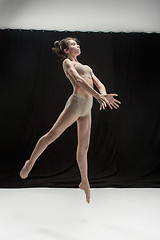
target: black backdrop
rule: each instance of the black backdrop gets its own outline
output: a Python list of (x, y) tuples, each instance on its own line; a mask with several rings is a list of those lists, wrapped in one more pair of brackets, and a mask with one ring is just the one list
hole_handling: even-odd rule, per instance
[(88, 174), (91, 187), (160, 187), (160, 95), (159, 90), (160, 82), (160, 35), (156, 33), (146, 33), (82, 32), (31, 30), (1, 29), (0, 34), (1, 61), (0, 82), (1, 99), (0, 104), (1, 121), (0, 128), (1, 137), (0, 150), (0, 187), (74, 187), (78, 187), (80, 180), (80, 172), (76, 161), (77, 129), (76, 122), (71, 126), (54, 142), (47, 148), (37, 160), (27, 179), (21, 179), (19, 173), (25, 162), (30, 156), (38, 139), (50, 129), (63, 109), (68, 98), (72, 93), (72, 86), (63, 71), (61, 61), (51, 50), (54, 41), (70, 36), (79, 38), (81, 42), (81, 55), (77, 57), (80, 63), (89, 65), (93, 70), (95, 74), (106, 87), (107, 93), (117, 93), (119, 97), (114, 97), (122, 102), (119, 108), (111, 110), (108, 105), (105, 110), (99, 111), (99, 104), (95, 98), (92, 110), (92, 122), (90, 146), (88, 154)]

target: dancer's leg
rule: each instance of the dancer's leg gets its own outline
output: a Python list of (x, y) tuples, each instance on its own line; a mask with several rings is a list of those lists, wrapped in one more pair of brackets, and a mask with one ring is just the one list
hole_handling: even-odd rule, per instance
[(77, 121), (77, 126), (78, 140), (77, 151), (76, 156), (78, 165), (80, 170), (81, 176), (81, 180), (82, 180), (79, 186), (81, 189), (85, 191), (86, 197), (87, 202), (89, 203), (90, 199), (90, 188), (89, 184), (87, 170), (88, 172), (87, 161), (87, 154), (89, 146), (90, 141), (91, 123), (91, 113), (89, 116), (85, 117), (80, 117)]
[(39, 139), (31, 155), (30, 159), (26, 161), (24, 166), (20, 172), (21, 179), (22, 178), (26, 178), (31, 170), (34, 164), (38, 157), (39, 157), (49, 144), (56, 140), (64, 131), (67, 128), (71, 125), (77, 120), (79, 116), (71, 112), (66, 109), (64, 109), (56, 121), (53, 126), (48, 133), (47, 133)]

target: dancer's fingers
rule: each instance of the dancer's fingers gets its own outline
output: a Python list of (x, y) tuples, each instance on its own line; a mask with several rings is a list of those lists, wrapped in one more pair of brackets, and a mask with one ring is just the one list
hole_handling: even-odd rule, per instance
[(116, 99), (114, 99), (114, 101), (120, 104), (122, 103)]
[(113, 109), (110, 103), (109, 106), (112, 110)]
[(120, 106), (114, 102), (113, 104), (118, 107)]

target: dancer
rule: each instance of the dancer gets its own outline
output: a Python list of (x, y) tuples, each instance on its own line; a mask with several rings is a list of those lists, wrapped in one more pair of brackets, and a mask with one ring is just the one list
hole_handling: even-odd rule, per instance
[[(29, 160), (26, 161), (20, 173), (20, 176), (23, 180), (27, 177), (37, 159), (47, 147), (48, 145), (52, 143), (70, 126), (76, 121), (77, 123), (77, 128), (78, 142), (77, 146), (76, 157), (80, 172), (81, 176), (81, 181), (79, 185), (80, 189), (84, 191), (86, 195), (86, 200), (89, 204), (90, 200), (90, 186), (87, 174), (87, 154), (89, 146), (90, 141), (91, 119), (91, 111), (93, 104), (93, 97), (96, 98), (100, 105), (100, 110), (105, 109), (108, 105), (112, 110), (114, 106), (116, 110), (121, 102), (113, 98), (119, 94), (107, 94), (106, 89), (102, 82), (96, 77), (92, 69), (88, 65), (84, 65), (77, 60), (77, 56), (81, 55), (81, 51), (79, 43), (79, 39), (71, 37), (67, 37), (59, 41), (55, 41), (52, 49), (55, 54), (59, 57), (63, 58), (62, 66), (66, 76), (70, 81), (73, 87), (73, 93), (68, 99), (63, 110), (54, 124), (50, 130), (44, 135), (39, 139), (31, 155)], [(93, 84), (96, 85), (100, 93), (99, 93), (94, 89)]]

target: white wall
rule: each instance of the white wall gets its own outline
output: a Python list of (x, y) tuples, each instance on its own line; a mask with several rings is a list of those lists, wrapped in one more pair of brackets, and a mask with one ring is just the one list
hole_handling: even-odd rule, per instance
[(160, 0), (55, 0), (0, 0), (0, 28), (4, 29), (8, 28), (13, 29), (39, 29), (52, 30), (65, 31), (63, 30), (72, 31), (101, 31), (106, 32), (110, 31), (117, 32), (123, 31), (124, 32), (160, 32)]

